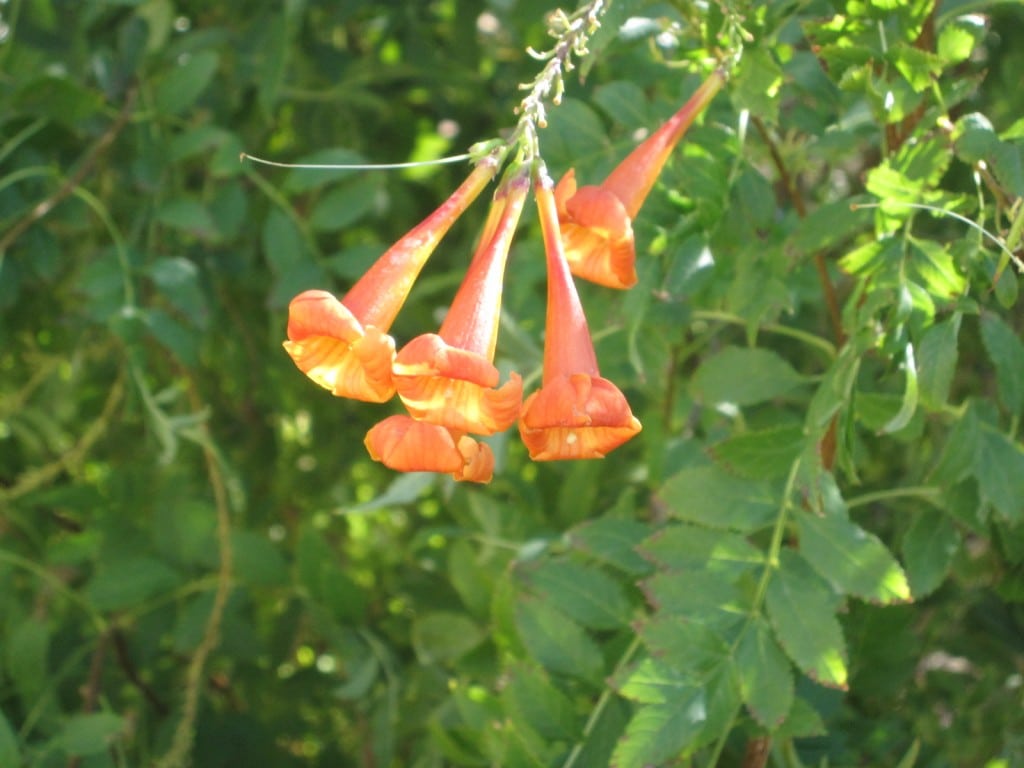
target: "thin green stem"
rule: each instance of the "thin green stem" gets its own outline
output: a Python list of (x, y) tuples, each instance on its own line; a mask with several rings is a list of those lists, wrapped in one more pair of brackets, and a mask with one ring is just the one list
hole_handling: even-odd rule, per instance
[(938, 501), (942, 494), (942, 489), (932, 486), (909, 486), (911, 487), (896, 488), (866, 493), (847, 500), (846, 505), (848, 509), (875, 503), (904, 498), (917, 498), (932, 501)]
[[(820, 336), (795, 328), (775, 323), (769, 323), (758, 327), (759, 330), (790, 337), (825, 353), (830, 359), (835, 357), (837, 353), (835, 345)], [(696, 320), (725, 323), (747, 327), (750, 323), (741, 317), (727, 312), (715, 310), (694, 310), (691, 317)]]
[(89, 618), (98, 633), (106, 632), (109, 625), (106, 619), (86, 600), (68, 586), (57, 576), (38, 563), (6, 550), (0, 548), (0, 562), (5, 562), (20, 568), (32, 574), (52, 588), (57, 593), (81, 609)]
[[(731, 645), (730, 654), (734, 654), (745, 635), (760, 615), (772, 574), (779, 564), (779, 557), (788, 520), (789, 502), (793, 492), (803, 458), (797, 458), (792, 464), (782, 493), (777, 516), (763, 570), (757, 586), (751, 608), (743, 627)], [(729, 734), (732, 730), (740, 712), (740, 707), (735, 707), (728, 723), (722, 730), (707, 763), (708, 768), (715, 768), (722, 753)]]
[[(599, 721), (613, 694), (610, 687), (606, 686), (590, 714), (583, 730), (581, 737), (576, 743), (564, 763), (562, 768), (574, 768), (577, 761), (589, 737)], [(641, 642), (638, 634), (634, 634), (633, 639), (620, 658), (611, 677), (614, 677), (631, 662), (633, 657), (639, 649)]]

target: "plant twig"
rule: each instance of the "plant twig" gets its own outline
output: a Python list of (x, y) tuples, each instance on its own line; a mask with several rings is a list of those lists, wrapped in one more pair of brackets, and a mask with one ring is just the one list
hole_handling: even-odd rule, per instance
[(45, 465), (28, 469), (10, 487), (0, 487), (0, 504), (8, 503), (35, 490), (44, 486), (59, 476), (62, 471), (73, 473), (110, 425), (114, 412), (119, 405), (124, 393), (124, 371), (122, 370), (108, 392), (102, 411), (95, 421), (84, 431), (75, 445), (67, 452)]
[[(230, 500), (219, 457), (214, 447), (208, 426), (205, 421), (196, 425), (215, 504), (217, 520), (217, 541), (220, 564), (217, 575), (217, 585), (213, 602), (203, 635), (193, 654), (187, 669), (182, 714), (174, 733), (170, 748), (156, 763), (156, 768), (183, 768), (190, 763), (190, 755), (194, 742), (200, 692), (207, 660), (220, 641), (221, 623), (230, 593), (233, 567), (233, 555), (231, 540)], [(194, 380), (190, 378), (189, 396), (194, 411), (201, 411), (204, 407)]]
[(99, 158), (113, 143), (130, 119), (137, 97), (137, 88), (132, 88), (127, 91), (122, 106), (113, 122), (89, 149), (76, 171), (64, 181), (58, 189), (37, 204), (12, 226), (0, 239), (0, 254), (4, 253), (17, 239), (35, 223), (50, 213), (58, 204), (71, 195), (94, 168)]
[(167, 706), (155, 691), (141, 678), (129, 652), (126, 639), (122, 631), (115, 628), (111, 634), (116, 657), (119, 665), (127, 678), (140, 692), (159, 715), (166, 715), (169, 711)]
[[(762, 120), (756, 116), (752, 116), (751, 120), (768, 149), (774, 165), (799, 218), (804, 219), (808, 214), (807, 209), (798, 185), (789, 171), (773, 138)], [(818, 274), (837, 346), (841, 347), (845, 341), (845, 335), (842, 326), (841, 312), (835, 288), (828, 273), (824, 256), (820, 251), (814, 254), (815, 267)]]

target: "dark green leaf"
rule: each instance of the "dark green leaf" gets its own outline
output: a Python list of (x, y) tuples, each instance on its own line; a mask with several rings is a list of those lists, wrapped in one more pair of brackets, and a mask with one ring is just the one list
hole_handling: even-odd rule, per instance
[(96, 608), (103, 611), (113, 611), (131, 607), (171, 590), (180, 583), (180, 575), (161, 560), (145, 556), (136, 556), (103, 563), (86, 588), (87, 595)]
[(799, 555), (787, 550), (782, 553), (779, 568), (772, 575), (766, 594), (767, 613), (780, 644), (790, 658), (812, 679), (825, 686), (846, 689), (848, 677), (846, 648), (841, 629), (831, 604), (824, 596), (820, 583)]
[(427, 665), (442, 662), (450, 662), (464, 655), (481, 643), (485, 637), (484, 631), (474, 622), (463, 614), (459, 613), (437, 611), (417, 617), (412, 626), (412, 644), (420, 663)]
[(341, 184), (332, 189), (316, 203), (309, 217), (309, 224), (315, 230), (321, 232), (334, 232), (345, 228), (360, 220), (373, 210), (376, 203), (380, 184), (370, 179), (358, 178)]
[(680, 689), (669, 702), (662, 704), (653, 704), (640, 707), (632, 717), (613, 754), (611, 764), (612, 768), (644, 768), (648, 766), (661, 764), (678, 753), (685, 745), (699, 734), (707, 718), (707, 705), (703, 689), (698, 687)]
[(804, 380), (789, 363), (768, 349), (728, 347), (704, 361), (691, 379), (691, 389), (695, 398), (709, 405), (726, 403), (741, 406), (763, 402), (784, 395), (802, 384)]
[(550, 671), (593, 681), (600, 679), (603, 667), (603, 661), (599, 647), (577, 623), (546, 603), (533, 599), (524, 599), (516, 606), (515, 615), (516, 626), (521, 639), (531, 656)]
[(778, 501), (774, 488), (766, 483), (737, 478), (714, 466), (685, 469), (668, 480), (660, 490), (658, 495), (673, 516), (681, 520), (718, 528), (729, 528), (741, 531), (753, 531), (770, 525), (778, 512)]
[(650, 572), (650, 564), (636, 552), (637, 545), (648, 535), (649, 527), (637, 521), (604, 518), (587, 522), (573, 529), (570, 533), (572, 543), (591, 556), (633, 575), (642, 575)]
[(574, 737), (579, 724), (578, 715), (570, 699), (555, 686), (547, 675), (540, 669), (519, 664), (509, 671), (501, 696), (505, 711), (513, 720), (523, 722), (546, 739), (569, 739)]
[(716, 443), (708, 449), (718, 463), (731, 472), (743, 477), (753, 479), (773, 479), (785, 476), (793, 462), (802, 451), (805, 441), (804, 430), (799, 426), (783, 426), (741, 433)]
[(904, 534), (901, 547), (911, 588), (915, 599), (920, 599), (937, 589), (945, 578), (960, 547), (961, 536), (951, 517), (928, 509), (923, 509), (916, 512), (912, 523)]
[(79, 756), (95, 755), (108, 749), (125, 729), (125, 722), (123, 718), (113, 713), (102, 712), (103, 713), (76, 715), (66, 722), (56, 739), (62, 750), (70, 755)]
[(928, 409), (939, 410), (947, 404), (958, 357), (958, 340), (961, 318), (960, 314), (956, 313), (946, 320), (934, 324), (925, 331), (917, 345), (916, 359), (918, 372), (919, 393), (922, 402)]
[(165, 76), (158, 86), (155, 93), (155, 102), (157, 110), (162, 114), (173, 115), (180, 113), (194, 103), (211, 82), (219, 63), (219, 55), (213, 51), (205, 50), (196, 53), (183, 56)]
[(1019, 522), (1024, 518), (1024, 468), (1024, 451), (1019, 444), (1011, 440), (1004, 434), (983, 423), (979, 429), (973, 465), (982, 496), (1007, 521)]
[(1015, 332), (999, 317), (990, 313), (984, 313), (981, 317), (981, 333), (986, 352), (996, 368), (996, 377), (1000, 399), (1005, 407), (1010, 413), (1017, 414), (1024, 412), (1024, 346)]
[(761, 725), (771, 730), (779, 726), (789, 713), (793, 703), (794, 693), (793, 677), (790, 662), (779, 648), (766, 624), (760, 619), (753, 622), (742, 636), (736, 650), (736, 666), (743, 700), (753, 716)]
[(642, 543), (639, 549), (644, 555), (664, 568), (682, 568), (711, 571), (732, 579), (764, 563), (764, 555), (741, 535), (690, 525), (669, 525)]
[(619, 583), (597, 568), (580, 564), (570, 560), (543, 560), (537, 567), (521, 569), (523, 579), (539, 597), (585, 627), (593, 629), (612, 629), (624, 626), (629, 623), (632, 613), (632, 607)]
[(10, 723), (4, 713), (0, 711), (0, 765), (15, 767), (21, 765), (21, 751), (17, 735), (12, 728)]

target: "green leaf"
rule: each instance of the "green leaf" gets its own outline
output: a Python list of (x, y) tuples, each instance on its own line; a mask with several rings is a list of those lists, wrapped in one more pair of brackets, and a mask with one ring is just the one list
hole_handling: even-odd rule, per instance
[(346, 228), (363, 218), (372, 211), (377, 202), (381, 182), (373, 180), (380, 177), (355, 179), (339, 185), (332, 189), (316, 203), (309, 217), (309, 226), (319, 232), (333, 232)]
[(551, 671), (596, 682), (601, 677), (604, 664), (600, 649), (591, 637), (574, 621), (566, 616), (555, 607), (533, 598), (522, 598), (515, 608), (515, 622), (520, 638), (532, 657)]
[(681, 687), (667, 703), (642, 706), (633, 715), (616, 747), (610, 764), (612, 768), (647, 768), (653, 765), (660, 765), (676, 755), (702, 731), (707, 717), (707, 704), (703, 689), (699, 687)]
[(436, 611), (416, 617), (413, 623), (411, 635), (413, 648), (420, 663), (425, 665), (453, 661), (464, 655), (480, 644), (485, 638), (485, 633), (476, 623), (463, 614), (443, 611)]
[(643, 581), (640, 585), (648, 601), (657, 611), (673, 615), (687, 615), (700, 616), (705, 621), (727, 624), (749, 609), (749, 596), (721, 575), (713, 572), (689, 569), (673, 569), (661, 572)]
[(158, 208), (155, 215), (157, 221), (169, 227), (183, 231), (195, 237), (207, 239), (215, 239), (218, 233), (216, 224), (205, 205), (197, 199), (192, 197), (179, 197), (167, 201)]
[(684, 568), (715, 573), (733, 579), (764, 563), (764, 555), (745, 538), (737, 534), (685, 524), (666, 526), (641, 544), (639, 551), (663, 568)]
[(780, 553), (780, 566), (769, 581), (766, 597), (767, 614), (780, 644), (790, 658), (812, 679), (824, 686), (845, 689), (848, 679), (845, 642), (831, 602), (827, 598), (817, 577), (799, 555), (789, 549)]
[(515, 721), (524, 723), (548, 740), (566, 740), (574, 737), (579, 727), (579, 718), (572, 701), (556, 687), (542, 669), (517, 663), (505, 673), (505, 682), (501, 694), (504, 711)]
[(732, 651), (723, 631), (704, 621), (705, 617), (698, 612), (670, 613), (661, 612), (641, 626), (639, 633), (652, 656), (689, 680), (704, 683), (721, 664), (730, 662)]
[(594, 89), (593, 100), (609, 117), (629, 130), (634, 130), (642, 128), (650, 129), (656, 121), (652, 120), (647, 107), (647, 100), (641, 87), (630, 81), (620, 80), (603, 84)]
[(989, 119), (981, 113), (970, 113), (958, 119), (954, 127), (954, 147), (958, 157), (965, 162), (972, 165), (980, 161), (986, 160), (992, 155), (999, 140)]
[(884, 604), (909, 601), (911, 597), (910, 588), (903, 570), (882, 542), (875, 536), (849, 521), (842, 510), (819, 515), (808, 512), (799, 513), (796, 520), (800, 537), (800, 552), (809, 563), (838, 590), (870, 601)]
[(609, 145), (604, 127), (594, 110), (580, 100), (566, 97), (559, 107), (550, 111), (548, 118), (548, 126), (544, 133), (544, 154), (553, 168), (577, 167), (577, 180), (580, 185), (600, 183), (600, 178), (590, 178), (590, 168), (599, 163), (607, 164), (610, 158), (607, 152)]
[(986, 25), (980, 16), (966, 14), (955, 18), (943, 25), (938, 37), (937, 52), (940, 59), (947, 65), (955, 64), (968, 60), (975, 48), (984, 38), (987, 33)]
[(962, 315), (958, 312), (946, 320), (938, 322), (928, 328), (922, 335), (917, 345), (917, 353), (916, 357), (920, 398), (923, 405), (932, 410), (939, 410), (948, 402), (950, 390), (958, 358), (958, 338)]
[(1015, 332), (1000, 318), (995, 314), (986, 312), (982, 314), (980, 323), (982, 339), (986, 351), (995, 366), (999, 397), (1006, 409), (1013, 414), (1024, 413), (1024, 346)]
[(21, 751), (17, 735), (11, 725), (4, 713), (0, 710), (0, 765), (13, 767), (22, 765), (21, 758)]
[(288, 569), (280, 550), (265, 534), (250, 530), (239, 529), (232, 532), (231, 538), (233, 559), (233, 575), (241, 583), (259, 587), (283, 587), (289, 584)]
[(879, 430), (882, 435), (897, 432), (908, 425), (916, 410), (918, 398), (918, 387), (917, 370), (915, 362), (913, 345), (908, 342), (905, 348), (904, 363), (902, 367), (905, 374), (905, 386), (899, 410)]
[(961, 536), (952, 519), (947, 515), (928, 509), (917, 510), (910, 526), (904, 534), (901, 547), (910, 585), (915, 599), (920, 599), (937, 589), (945, 578), (961, 545)]
[(678, 519), (716, 528), (725, 528), (748, 532), (767, 527), (773, 523), (778, 512), (777, 491), (768, 483), (737, 478), (714, 466), (688, 468), (671, 477), (658, 492), (658, 496), (664, 503), (672, 516)]
[(737, 110), (748, 110), (771, 125), (778, 121), (779, 95), (783, 80), (783, 74), (769, 47), (752, 46), (746, 49), (736, 71), (730, 79), (729, 94)]
[(163, 562), (154, 558), (140, 555), (102, 563), (86, 587), (86, 594), (97, 609), (103, 611), (115, 611), (135, 606), (161, 594), (169, 592), (181, 582), (179, 574)]
[(935, 296), (947, 299), (952, 299), (963, 294), (967, 286), (967, 281), (957, 268), (949, 246), (931, 241), (914, 239), (908, 252), (910, 266), (914, 274), (920, 277), (928, 291)]
[(203, 327), (203, 319), (206, 312), (206, 300), (199, 283), (199, 270), (194, 262), (183, 257), (160, 258), (148, 266), (146, 272), (166, 300), (180, 312), (182, 316), (198, 327)]
[(115, 740), (124, 733), (126, 724), (123, 718), (113, 713), (102, 712), (74, 716), (67, 720), (56, 738), (56, 742), (65, 753), (76, 756), (87, 756), (94, 755), (109, 749)]
[(158, 85), (154, 97), (157, 110), (164, 115), (176, 115), (183, 111), (194, 103), (211, 82), (219, 63), (219, 57), (216, 52), (207, 50), (183, 56), (172, 68)]
[(803, 377), (793, 369), (789, 363), (770, 350), (755, 348), (725, 347), (721, 352), (703, 361), (691, 380), (691, 390), (695, 399), (708, 405), (729, 404), (740, 406), (749, 405), (770, 400), (785, 394), (804, 383)]
[(979, 429), (973, 463), (974, 473), (977, 478), (982, 497), (1006, 520), (1015, 523), (1024, 520), (1024, 506), (1021, 501), (1024, 497), (1024, 452), (1020, 445), (987, 424), (982, 424)]
[(649, 527), (638, 521), (603, 518), (584, 523), (571, 530), (569, 534), (570, 541), (577, 547), (592, 557), (633, 575), (643, 575), (650, 572), (651, 566), (636, 550), (637, 545), (649, 534)]
[(846, 199), (825, 203), (817, 207), (797, 223), (786, 245), (786, 249), (802, 256), (834, 247), (871, 227), (872, 217), (871, 209), (854, 207), (856, 203), (869, 202), (868, 196), (854, 196)]
[(273, 209), (264, 222), (262, 233), (262, 244), (265, 257), (275, 273), (284, 274), (298, 263), (305, 261), (309, 258), (308, 248), (300, 232), (292, 219), (279, 209)]
[(742, 636), (736, 650), (736, 667), (742, 698), (754, 718), (764, 727), (773, 730), (781, 724), (792, 707), (794, 696), (794, 686), (791, 664), (774, 640), (769, 628), (761, 619), (756, 619)]
[(545, 559), (535, 567), (526, 567), (519, 569), (523, 579), (530, 587), (532, 591), (550, 605), (584, 626), (593, 629), (613, 629), (628, 625), (632, 615), (632, 607), (619, 583), (597, 568), (565, 559)]
[(710, 446), (708, 450), (717, 463), (729, 471), (743, 477), (753, 479), (771, 479), (784, 477), (795, 459), (799, 456), (804, 446), (805, 438), (802, 426), (780, 426), (737, 434)]
[(2, 650), (7, 672), (24, 708), (36, 706), (47, 684), (48, 666), (48, 656), (50, 645), (50, 632), (46, 623), (31, 617), (11, 626)]

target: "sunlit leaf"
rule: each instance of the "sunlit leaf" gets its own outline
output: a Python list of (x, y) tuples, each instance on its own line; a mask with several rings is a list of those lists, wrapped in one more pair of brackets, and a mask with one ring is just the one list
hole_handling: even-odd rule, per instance
[(787, 550), (782, 553), (779, 567), (772, 575), (766, 594), (767, 613), (779, 643), (795, 664), (812, 679), (825, 686), (846, 689), (848, 679), (847, 654), (844, 639), (832, 605), (823, 596), (821, 587), (806, 563), (800, 556)]

